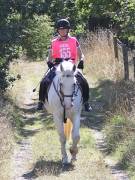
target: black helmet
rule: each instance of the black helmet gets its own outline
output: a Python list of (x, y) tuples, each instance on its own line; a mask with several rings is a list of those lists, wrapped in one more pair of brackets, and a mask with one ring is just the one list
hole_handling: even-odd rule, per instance
[(56, 27), (58, 29), (70, 29), (70, 24), (68, 20), (66, 19), (61, 19), (57, 22)]

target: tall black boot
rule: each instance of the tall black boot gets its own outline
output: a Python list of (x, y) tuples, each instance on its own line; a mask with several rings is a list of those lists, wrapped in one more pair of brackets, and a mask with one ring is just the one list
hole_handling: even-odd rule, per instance
[(88, 102), (89, 96), (89, 85), (87, 81), (84, 77), (79, 71), (76, 75), (77, 80), (82, 92), (83, 99), (85, 110), (85, 111), (90, 112), (92, 109)]
[(37, 108), (37, 110), (43, 110), (43, 106), (44, 106), (45, 99), (48, 100), (48, 95), (47, 90), (49, 86), (53, 80), (53, 78), (54, 78), (56, 74), (55, 71), (57, 69), (53, 68), (49, 71), (48, 72), (42, 80), (40, 84), (39, 93), (39, 100)]

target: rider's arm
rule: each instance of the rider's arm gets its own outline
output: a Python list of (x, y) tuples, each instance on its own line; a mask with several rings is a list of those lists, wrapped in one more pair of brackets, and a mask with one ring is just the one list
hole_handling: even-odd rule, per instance
[(79, 61), (84, 60), (84, 53), (83, 55), (82, 50), (78, 41), (79, 40), (76, 40), (77, 52)]
[(47, 63), (48, 61), (52, 62), (52, 50), (51, 47), (48, 51)]
[(77, 51), (78, 55), (79, 62), (77, 67), (80, 69), (83, 69), (84, 67), (84, 54), (82, 52), (79, 42), (77, 40), (77, 49), (78, 53)]
[(84, 54), (83, 54), (80, 46), (79, 45), (77, 49), (78, 53), (78, 57), (79, 61), (84, 60)]
[(48, 68), (52, 69), (51, 68), (55, 65), (53, 65), (52, 54), (52, 50), (53, 49), (49, 48), (48, 53), (47, 62)]

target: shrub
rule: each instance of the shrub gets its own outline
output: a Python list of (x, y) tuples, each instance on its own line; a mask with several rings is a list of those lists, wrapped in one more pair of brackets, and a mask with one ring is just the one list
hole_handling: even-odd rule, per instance
[(50, 39), (52, 35), (53, 28), (51, 26), (52, 24), (49, 17), (45, 15), (40, 16), (36, 15), (34, 15), (33, 19), (29, 19), (27, 23), (28, 23), (27, 27), (25, 31), (24, 45), (23, 45), (26, 50), (26, 53), (28, 57), (31, 57), (35, 59), (39, 59), (37, 58), (43, 59), (45, 56), (47, 52), (48, 47), (50, 42)]

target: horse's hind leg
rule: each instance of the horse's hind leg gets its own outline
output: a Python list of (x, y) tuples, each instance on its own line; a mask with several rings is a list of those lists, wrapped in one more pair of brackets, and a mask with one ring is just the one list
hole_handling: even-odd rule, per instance
[(64, 134), (64, 129), (63, 122), (60, 118), (56, 118), (56, 115), (54, 121), (55, 121), (55, 125), (57, 129), (59, 135), (61, 146), (62, 161), (63, 164), (67, 164), (68, 162), (68, 157), (66, 151), (66, 146), (65, 148), (66, 144), (66, 138)]
[(72, 155), (71, 161), (75, 161), (76, 160), (76, 156), (78, 152), (78, 148), (77, 145), (80, 139), (80, 135), (79, 131), (80, 125), (80, 117), (76, 117), (73, 121), (72, 137), (73, 143), (70, 149), (71, 157)]

